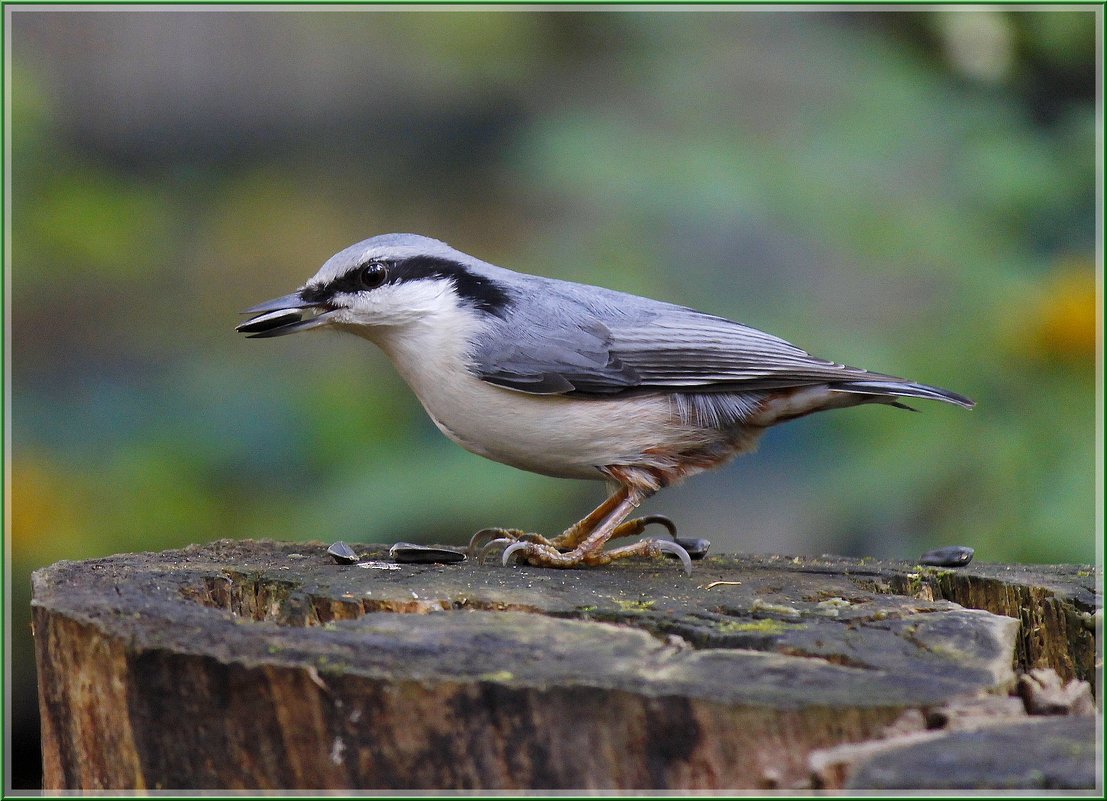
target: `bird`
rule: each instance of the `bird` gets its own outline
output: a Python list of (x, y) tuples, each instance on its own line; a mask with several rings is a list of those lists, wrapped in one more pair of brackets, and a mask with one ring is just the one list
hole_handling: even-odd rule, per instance
[[(949, 390), (818, 358), (783, 339), (738, 322), (683, 306), (600, 287), (513, 271), (472, 257), (438, 240), (414, 233), (377, 235), (335, 253), (299, 290), (244, 310), (251, 317), (235, 329), (253, 339), (310, 331), (333, 330), (360, 336), (382, 349), (442, 434), (469, 451), (504, 464), (552, 477), (607, 481), (610, 493), (596, 509), (555, 537), (508, 528), (484, 528), (471, 539), (470, 550), (501, 547), (504, 566), (520, 559), (536, 567), (567, 568), (606, 565), (628, 557), (673, 555), (690, 575), (690, 555), (676, 540), (673, 522), (659, 515), (627, 519), (650, 495), (753, 450), (768, 427), (816, 412), (868, 404), (884, 404), (912, 410), (902, 399), (926, 399), (972, 408), (975, 401)], [(640, 535), (651, 522), (665, 524), (674, 540), (651, 538), (607, 549), (609, 540)]]

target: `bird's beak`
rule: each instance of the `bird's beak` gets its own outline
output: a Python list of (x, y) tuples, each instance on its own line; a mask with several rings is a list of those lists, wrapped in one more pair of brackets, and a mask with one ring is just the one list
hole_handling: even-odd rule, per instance
[(236, 331), (246, 334), (248, 338), (262, 338), (280, 336), (322, 326), (328, 324), (339, 310), (329, 306), (304, 301), (298, 291), (291, 294), (253, 306), (241, 313), (254, 315), (251, 319), (235, 327)]

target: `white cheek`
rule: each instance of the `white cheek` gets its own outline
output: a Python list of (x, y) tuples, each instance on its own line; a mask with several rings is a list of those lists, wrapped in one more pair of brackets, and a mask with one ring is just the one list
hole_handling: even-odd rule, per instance
[(447, 285), (440, 281), (424, 280), (385, 285), (373, 291), (338, 296), (346, 307), (343, 313), (336, 317), (336, 322), (352, 325), (387, 326), (402, 325), (422, 319), (439, 311), (447, 304), (452, 293)]

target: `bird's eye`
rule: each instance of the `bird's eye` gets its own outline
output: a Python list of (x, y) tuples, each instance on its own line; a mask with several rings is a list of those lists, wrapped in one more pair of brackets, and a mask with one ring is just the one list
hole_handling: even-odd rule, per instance
[(387, 280), (387, 269), (384, 263), (377, 261), (366, 263), (361, 269), (359, 275), (359, 280), (362, 287), (368, 290), (375, 289), (381, 286)]

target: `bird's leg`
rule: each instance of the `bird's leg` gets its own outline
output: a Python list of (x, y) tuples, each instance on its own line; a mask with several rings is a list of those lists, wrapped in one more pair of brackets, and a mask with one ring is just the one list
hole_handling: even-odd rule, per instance
[[(620, 487), (590, 514), (554, 539), (544, 542), (540, 539), (531, 539), (542, 544), (547, 544), (562, 550), (570, 550), (578, 546), (612, 509), (621, 500), (623, 487)], [(675, 540), (677, 533), (676, 524), (664, 515), (648, 515), (619, 523), (611, 534), (610, 539), (640, 535), (650, 523), (664, 526)], [(515, 539), (526, 539), (516, 535)]]
[(470, 556), (478, 556), (482, 559), (485, 552), (495, 546), (506, 546), (518, 541), (525, 541), (547, 546), (557, 549), (570, 550), (576, 547), (612, 510), (626, 495), (628, 488), (621, 486), (584, 518), (553, 539), (549, 539), (539, 534), (523, 531), (518, 529), (490, 528), (483, 529), (474, 534), (469, 543), (468, 552)]
[(617, 489), (596, 508), (584, 518), (571, 526), (553, 540), (542, 543), (563, 550), (571, 550), (575, 548), (596, 529), (613, 510), (620, 503), (627, 497), (630, 491), (628, 487), (620, 485)]
[[(584, 562), (584, 554), (597, 548), (601, 549), (616, 528), (641, 501), (644, 495), (624, 485), (620, 487), (592, 513), (566, 531), (566, 536), (571, 533), (576, 542), (572, 549), (563, 553), (551, 544), (518, 541), (504, 550), (503, 560), (506, 565), (514, 552), (520, 551), (529, 563), (536, 565), (554, 567), (572, 567)], [(593, 522), (588, 531), (585, 527), (585, 522)]]
[[(671, 552), (680, 557), (687, 573), (691, 573), (691, 563), (687, 552), (679, 545), (666, 541), (651, 540), (617, 549), (609, 553), (603, 552), (603, 546), (613, 535), (623, 521), (641, 502), (647, 495), (643, 490), (622, 486), (590, 516), (569, 530), (584, 530), (583, 524), (591, 518), (605, 512), (589, 534), (584, 535), (570, 551), (562, 552), (553, 546), (534, 542), (518, 541), (508, 546), (503, 553), (503, 564), (508, 564), (513, 554), (519, 551), (530, 564), (538, 566), (565, 568), (587, 565), (606, 564), (615, 559), (636, 555), (660, 555), (664, 552)], [(630, 521), (636, 526), (645, 526), (637, 521)]]

